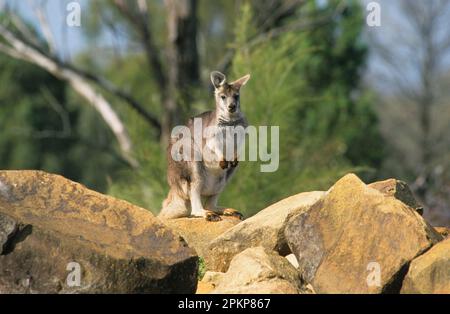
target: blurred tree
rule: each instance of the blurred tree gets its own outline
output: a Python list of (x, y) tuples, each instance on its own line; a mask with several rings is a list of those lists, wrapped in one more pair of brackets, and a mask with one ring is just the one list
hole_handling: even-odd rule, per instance
[(362, 70), (365, 64), (367, 49), (361, 39), (364, 21), (360, 5), (357, 1), (347, 1), (345, 7), (340, 7), (341, 1), (329, 1), (325, 6), (319, 6), (314, 2), (309, 3), (303, 10), (309, 10), (308, 15), (327, 16), (334, 15), (333, 22), (316, 29), (300, 32), (293, 31), (284, 33), (278, 37), (249, 48), (245, 44), (257, 29), (251, 17), (252, 11), (250, 6), (245, 6), (236, 29), (236, 47), (245, 47), (238, 50), (233, 62), (234, 77), (247, 73), (252, 73), (252, 79), (242, 92), (242, 105), (250, 123), (254, 125), (280, 126), (280, 167), (275, 173), (260, 173), (260, 163), (244, 162), (224, 194), (222, 202), (251, 214), (277, 199), (303, 191), (328, 188), (337, 179), (348, 171), (355, 171), (367, 178), (373, 178), (373, 170), (380, 165), (383, 155), (383, 142), (378, 129), (378, 122), (372, 107), (371, 98), (360, 85)]
[(73, 104), (67, 94), (66, 84), (56, 79), (38, 67), (0, 56), (0, 124), (1, 128), (0, 143), (0, 169), (38, 169), (63, 175), (73, 180), (82, 182), (87, 185), (101, 191), (105, 190), (107, 185), (106, 176), (111, 170), (124, 165), (109, 147), (104, 150), (111, 137), (105, 126), (97, 122), (91, 110), (84, 111)]
[[(428, 208), (424, 213), (436, 224), (450, 224), (450, 208), (447, 204), (450, 200), (447, 195), (447, 187), (449, 182), (445, 180), (450, 169), (446, 158), (450, 152), (447, 141), (449, 129), (449, 116), (445, 114), (448, 105), (446, 76), (450, 67), (448, 60), (450, 52), (450, 35), (448, 31), (450, 24), (450, 3), (444, 0), (418, 1), (401, 0), (391, 4), (383, 3), (386, 8), (389, 4), (391, 10), (398, 13), (394, 16), (387, 15), (380, 29), (371, 29), (369, 33), (375, 56), (380, 63), (371, 82), (380, 90), (381, 98), (380, 116), (383, 121), (383, 130), (389, 146), (390, 155), (383, 168), (391, 176), (399, 176), (410, 182), (413, 190)], [(401, 32), (389, 32), (386, 27), (400, 27)]]

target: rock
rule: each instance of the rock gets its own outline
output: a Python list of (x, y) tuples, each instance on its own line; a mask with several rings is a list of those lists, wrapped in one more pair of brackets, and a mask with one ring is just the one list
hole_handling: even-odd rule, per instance
[(201, 281), (199, 281), (197, 287), (196, 295), (197, 294), (207, 294), (214, 290), (214, 286), (210, 283)]
[(410, 261), (427, 250), (442, 238), (415, 210), (393, 197), (384, 194), (366, 185), (355, 175), (349, 174), (337, 182), (325, 197), (311, 207), (308, 211), (293, 216), (289, 221), (285, 232), (288, 243), (299, 263), (299, 270), (306, 282), (310, 283), (317, 293), (382, 293), (399, 292), (402, 280)]
[(388, 180), (376, 182), (368, 185), (370, 187), (375, 189), (379, 191), (387, 196), (393, 197), (401, 201), (418, 212), (421, 215), (423, 215), (423, 207), (417, 202), (412, 193), (410, 189), (406, 183), (402, 181), (394, 179), (388, 179)]
[(245, 250), (234, 257), (227, 272), (226, 273), (206, 272), (203, 282), (211, 284), (215, 287), (210, 293), (217, 294), (272, 294), (276, 293), (281, 294), (296, 294), (304, 292), (298, 272), (285, 258), (280, 256), (275, 252), (262, 247), (253, 247)]
[(418, 257), (411, 262), (409, 269), (402, 286), (401, 293), (410, 294), (450, 294), (450, 237), (432, 247), (429, 251)]
[(197, 280), (198, 258), (193, 250), (188, 247), (185, 241), (161, 223), (148, 211), (123, 201), (89, 190), (83, 186), (59, 176), (36, 171), (0, 171), (0, 212), (18, 222), (19, 227), (15, 233), (8, 241), (8, 253), (0, 256), (0, 291), (12, 293), (192, 293), (196, 291)]
[(229, 264), (233, 257), (246, 249), (251, 247), (262, 246), (271, 250), (275, 250), (282, 256), (288, 255), (290, 251), (284, 236), (284, 229), (289, 216), (295, 213), (301, 212), (307, 209), (324, 195), (326, 192), (309, 192), (298, 194), (287, 198), (268, 207), (252, 217), (242, 222), (225, 232), (210, 243), (205, 254), (205, 259), (208, 270), (224, 272), (228, 269)]
[(15, 233), (17, 227), (17, 223), (12, 219), (6, 215), (0, 214), (0, 254), (4, 254), (3, 253), (6, 248), (6, 245), (11, 236)]
[(449, 237), (450, 235), (450, 228), (444, 227), (434, 227), (435, 230), (445, 238)]
[(217, 284), (224, 274), (224, 273), (221, 272), (207, 271), (204, 276), (202, 280), (202, 282), (212, 284), (213, 286), (216, 284)]
[(199, 256), (205, 257), (208, 245), (217, 237), (242, 221), (238, 218), (222, 216), (222, 220), (217, 222), (209, 222), (202, 218), (186, 218), (162, 220), (162, 222), (183, 237), (191, 248), (195, 249)]

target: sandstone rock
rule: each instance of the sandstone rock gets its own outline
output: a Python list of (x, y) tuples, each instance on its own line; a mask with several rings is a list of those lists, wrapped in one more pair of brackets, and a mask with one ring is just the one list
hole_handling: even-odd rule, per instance
[(186, 218), (162, 220), (162, 222), (183, 237), (191, 248), (195, 249), (199, 256), (205, 257), (208, 245), (217, 237), (242, 221), (238, 218), (222, 216), (222, 220), (217, 222), (209, 222), (202, 218)]
[(271, 250), (275, 250), (281, 255), (288, 255), (290, 251), (284, 236), (284, 229), (289, 216), (295, 213), (302, 212), (308, 208), (323, 196), (326, 192), (313, 192), (301, 193), (287, 198), (268, 207), (252, 217), (240, 223), (227, 231), (218, 237), (209, 245), (205, 254), (205, 259), (208, 270), (225, 272), (228, 268), (230, 262), (234, 256), (250, 247), (262, 246)]
[(186, 246), (185, 241), (161, 223), (148, 211), (123, 201), (91, 191), (79, 184), (70, 181), (60, 176), (34, 171), (0, 171), (0, 212), (18, 222), (19, 226), (13, 236), (8, 239), (8, 253), (0, 256), (0, 288), (1, 292), (36, 293), (192, 293), (196, 292), (197, 278), (198, 258), (193, 250)]
[(450, 237), (432, 247), (429, 251), (418, 257), (411, 262), (409, 269), (402, 286), (401, 293), (426, 294), (450, 294)]
[(368, 185), (370, 187), (375, 189), (379, 191), (387, 196), (391, 196), (401, 201), (418, 212), (421, 215), (423, 215), (423, 206), (420, 205), (414, 197), (411, 191), (406, 183), (402, 181), (395, 179), (388, 179), (388, 180), (376, 182)]
[(234, 257), (227, 272), (225, 273), (207, 272), (203, 281), (214, 286), (213, 294), (274, 294), (296, 294), (304, 292), (298, 272), (285, 258), (280, 256), (275, 252), (262, 247), (248, 248)]
[(288, 223), (285, 233), (288, 242), (299, 263), (299, 270), (306, 281), (312, 285), (317, 293), (363, 293), (398, 292), (408, 263), (417, 256), (421, 254), (442, 238), (416, 211), (400, 201), (365, 185), (357, 176), (350, 174), (338, 181), (332, 188), (329, 193), (306, 212), (293, 216)]
[(197, 287), (196, 295), (197, 294), (207, 294), (213, 291), (214, 290), (214, 286), (210, 283), (201, 281), (199, 281)]
[(435, 230), (445, 238), (449, 237), (450, 235), (450, 228), (444, 227), (435, 227)]
[(202, 280), (202, 282), (207, 283), (209, 283), (213, 285), (217, 284), (224, 274), (224, 273), (221, 272), (207, 271), (204, 276)]
[(0, 214), (0, 253), (1, 255), (6, 248), (6, 243), (15, 232), (17, 227), (17, 223), (12, 219), (9, 217), (5, 215)]

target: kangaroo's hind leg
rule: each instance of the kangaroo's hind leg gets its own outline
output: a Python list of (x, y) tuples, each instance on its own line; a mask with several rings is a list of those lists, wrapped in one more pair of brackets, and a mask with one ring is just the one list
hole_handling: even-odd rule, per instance
[(163, 207), (158, 217), (164, 219), (172, 219), (186, 217), (190, 217), (191, 210), (189, 202), (184, 199), (180, 196), (179, 196), (177, 192), (171, 189), (167, 198), (163, 203)]
[(199, 217), (203, 217), (208, 221), (220, 221), (221, 219), (218, 213), (206, 207), (206, 210), (203, 206), (202, 203), (202, 199), (200, 193), (200, 187), (198, 186), (193, 185), (190, 192), (190, 198), (192, 209), (192, 215), (195, 216)]
[(218, 198), (219, 198), (219, 194), (215, 194), (217, 195), (209, 196), (206, 200), (206, 208), (211, 211), (215, 212), (217, 214), (225, 216), (231, 216), (241, 219), (239, 220), (243, 220), (243, 215), (236, 210), (231, 208), (226, 208), (217, 206)]

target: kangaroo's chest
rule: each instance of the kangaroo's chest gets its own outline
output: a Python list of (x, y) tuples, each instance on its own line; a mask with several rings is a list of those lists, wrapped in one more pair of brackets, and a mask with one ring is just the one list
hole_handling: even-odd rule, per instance
[[(220, 193), (224, 188), (226, 184), (227, 172), (228, 169), (224, 168), (222, 163), (227, 157), (227, 152), (230, 156), (234, 156), (235, 153), (234, 148), (230, 147), (231, 144), (227, 138), (227, 129), (218, 127), (217, 128), (213, 128), (206, 134), (203, 150), (203, 161), (204, 169), (202, 195), (214, 195)], [(226, 149), (231, 149), (231, 152)]]
[(223, 165), (221, 168), (220, 162), (225, 161), (233, 161), (237, 159), (239, 155), (239, 152), (245, 140), (245, 131), (242, 127), (238, 129), (234, 127), (215, 127), (206, 132), (205, 137), (205, 141), (202, 154), (205, 165), (208, 168), (215, 171), (219, 169), (223, 169)]

